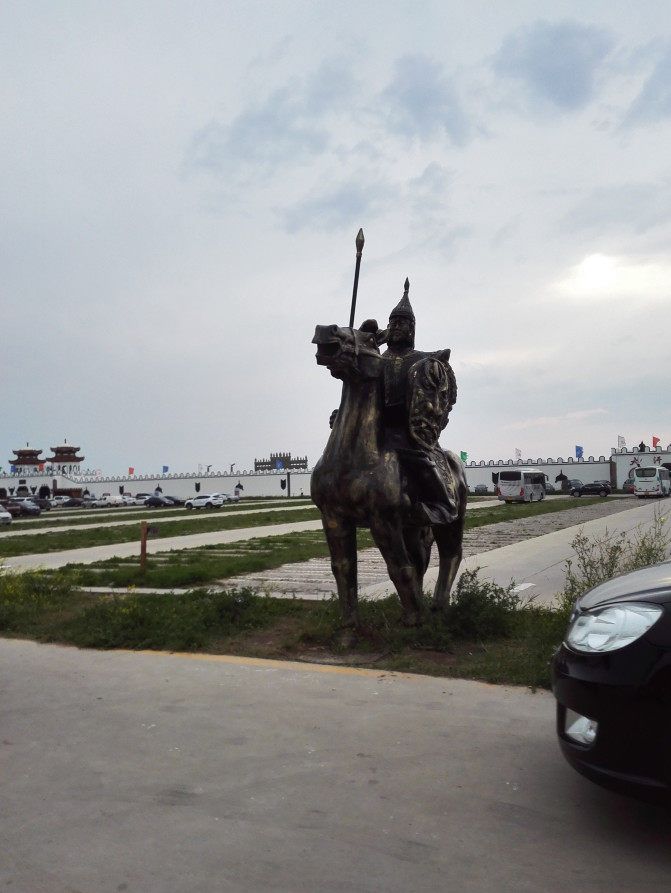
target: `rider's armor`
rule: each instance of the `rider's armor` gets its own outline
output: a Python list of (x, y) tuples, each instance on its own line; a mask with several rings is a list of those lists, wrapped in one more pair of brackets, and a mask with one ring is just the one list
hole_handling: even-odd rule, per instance
[[(450, 350), (427, 352), (414, 350), (414, 343), (398, 350), (392, 346), (384, 354), (384, 396), (383, 419), (385, 447), (396, 451), (407, 480), (409, 497), (420, 522), (434, 524), (449, 523), (456, 518), (455, 482), (449, 470), (445, 455), (438, 442), (439, 435), (447, 423), (449, 412), (456, 401), (456, 381), (449, 363)], [(390, 321), (395, 317), (404, 317), (412, 321), (414, 328), (414, 315), (408, 297), (408, 284), (406, 279), (406, 290), (400, 302), (390, 315)]]

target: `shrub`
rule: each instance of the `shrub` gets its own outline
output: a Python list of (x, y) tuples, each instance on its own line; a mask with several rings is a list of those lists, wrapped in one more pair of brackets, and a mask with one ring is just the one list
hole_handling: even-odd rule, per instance
[(508, 636), (511, 631), (512, 614), (519, 606), (519, 597), (513, 590), (514, 584), (504, 588), (492, 582), (479, 580), (478, 576), (479, 568), (472, 570), (465, 570), (460, 576), (448, 610), (447, 621), (455, 636), (465, 638), (489, 639)]
[(638, 529), (632, 537), (627, 531), (614, 535), (606, 531), (602, 537), (589, 539), (582, 528), (571, 543), (576, 557), (566, 562), (565, 585), (559, 597), (561, 613), (569, 614), (577, 598), (590, 589), (618, 575), (661, 562), (668, 556), (671, 538), (666, 526), (666, 517), (656, 513), (652, 525), (646, 530)]

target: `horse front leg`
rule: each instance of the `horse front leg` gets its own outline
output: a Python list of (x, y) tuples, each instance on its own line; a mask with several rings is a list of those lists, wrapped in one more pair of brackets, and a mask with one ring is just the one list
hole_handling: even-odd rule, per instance
[(446, 526), (437, 526), (433, 529), (439, 555), (439, 572), (434, 591), (432, 609), (441, 610), (449, 606), (450, 592), (462, 559), (463, 519), (458, 519), (454, 523)]
[(346, 522), (336, 516), (329, 516), (322, 514), (323, 527), (331, 558), (331, 568), (336, 581), (342, 620), (345, 627), (358, 627), (358, 596), (356, 526), (352, 523)]
[(370, 527), (373, 538), (385, 561), (390, 578), (395, 587), (402, 605), (402, 622), (409, 627), (419, 624), (421, 610), (421, 576), (407, 551), (400, 516), (376, 516), (371, 518)]

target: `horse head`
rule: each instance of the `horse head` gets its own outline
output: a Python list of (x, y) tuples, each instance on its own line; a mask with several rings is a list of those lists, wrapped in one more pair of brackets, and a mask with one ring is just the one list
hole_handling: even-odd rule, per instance
[(341, 327), (335, 324), (329, 325), (317, 325), (312, 343), (317, 345), (316, 359), (318, 365), (326, 366), (333, 377), (343, 380), (353, 378), (364, 380), (377, 378), (381, 372), (382, 359), (379, 348), (383, 334), (377, 328), (377, 323), (373, 320), (368, 320), (358, 329)]

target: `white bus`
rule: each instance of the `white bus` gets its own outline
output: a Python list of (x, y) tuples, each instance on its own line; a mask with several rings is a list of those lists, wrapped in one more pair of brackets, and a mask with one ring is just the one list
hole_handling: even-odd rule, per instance
[(545, 474), (536, 469), (520, 467), (499, 472), (497, 489), (498, 499), (507, 503), (542, 501), (545, 497)]
[(668, 469), (664, 467), (655, 466), (634, 469), (634, 494), (640, 498), (668, 496), (671, 491), (671, 476)]

